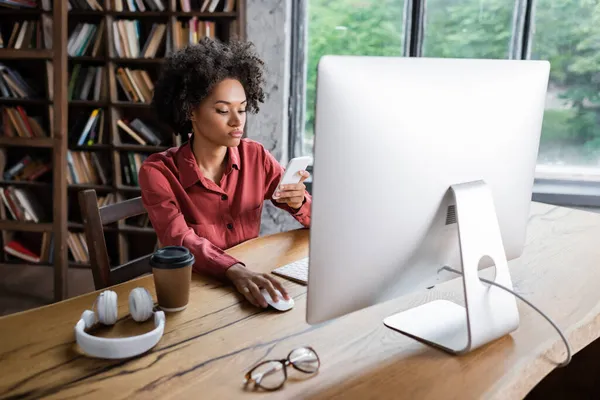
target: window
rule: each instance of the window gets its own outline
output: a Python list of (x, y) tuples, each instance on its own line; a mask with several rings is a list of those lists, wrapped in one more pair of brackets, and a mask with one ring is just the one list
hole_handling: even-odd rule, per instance
[(303, 154), (312, 154), (314, 138), (313, 134), (315, 97), (316, 71), (318, 61), (324, 54), (347, 55), (399, 56), (403, 54), (404, 28), (403, 20), (404, 8), (404, 0), (308, 0), (308, 50), (307, 71), (305, 128), (303, 138)]
[(319, 58), (325, 54), (335, 54), (514, 59), (543, 59), (551, 62), (551, 70), (544, 116), (534, 191), (534, 200), (566, 205), (600, 206), (600, 196), (595, 195), (600, 187), (600, 0), (306, 0), (308, 4), (307, 23), (306, 108), (304, 132), (295, 132), (304, 139), (303, 148), (304, 154), (312, 154), (316, 68)]
[(515, 3), (510, 0), (428, 0), (426, 4), (425, 23), (422, 54), (426, 57), (467, 58), (508, 58), (509, 54), (512, 35), (512, 22)]
[(547, 96), (538, 163), (538, 177), (558, 177), (572, 179), (580, 175), (599, 175), (595, 170), (600, 164), (600, 0), (536, 0), (533, 15), (531, 41), (531, 59), (548, 59), (551, 64), (551, 75)]

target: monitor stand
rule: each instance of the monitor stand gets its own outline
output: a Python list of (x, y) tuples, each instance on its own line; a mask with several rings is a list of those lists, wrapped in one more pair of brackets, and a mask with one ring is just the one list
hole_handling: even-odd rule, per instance
[(495, 282), (513, 290), (491, 191), (487, 184), (482, 181), (475, 181), (454, 185), (450, 188), (455, 200), (465, 302), (466, 307), (446, 300), (435, 300), (388, 317), (383, 321), (386, 326), (433, 346), (454, 354), (466, 353), (515, 330), (519, 324), (519, 316), (515, 296), (499, 288), (485, 284), (479, 280), (478, 267), (481, 259), (486, 256), (490, 257), (495, 265)]

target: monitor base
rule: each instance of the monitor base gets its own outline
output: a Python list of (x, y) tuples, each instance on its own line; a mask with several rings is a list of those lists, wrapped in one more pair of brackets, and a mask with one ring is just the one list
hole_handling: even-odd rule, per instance
[(456, 213), (462, 265), (462, 277), (466, 307), (444, 300), (436, 300), (388, 317), (383, 321), (386, 326), (428, 344), (454, 354), (466, 353), (501, 337), (515, 330), (519, 324), (519, 316), (515, 296), (497, 287), (488, 285), (480, 281), (478, 268), (481, 258), (490, 257), (495, 264), (495, 277), (493, 281), (512, 290), (512, 284), (491, 192), (487, 184), (481, 180), (454, 185), (450, 188), (456, 203)]

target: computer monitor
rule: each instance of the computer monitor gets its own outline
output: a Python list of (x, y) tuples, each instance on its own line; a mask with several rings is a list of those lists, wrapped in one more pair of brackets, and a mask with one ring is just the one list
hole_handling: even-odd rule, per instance
[[(501, 289), (481, 283), (478, 269), (495, 266), (495, 282), (512, 289), (507, 261), (520, 256), (524, 247), (550, 67), (547, 61), (448, 59), (360, 56), (324, 56), (318, 64), (316, 103), (312, 217), (310, 234), (307, 312), (307, 323), (316, 324), (457, 277), (464, 281), (466, 308), (445, 300), (434, 301), (385, 319), (386, 326), (453, 353), (466, 352), (517, 329), (519, 320), (515, 297)], [(464, 277), (442, 270), (445, 265), (461, 272)]]

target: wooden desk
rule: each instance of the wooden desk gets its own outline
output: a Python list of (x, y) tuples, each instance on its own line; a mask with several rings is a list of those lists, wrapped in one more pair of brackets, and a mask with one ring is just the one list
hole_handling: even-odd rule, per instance
[[(296, 302), (296, 308), (286, 313), (253, 309), (228, 287), (195, 275), (189, 306), (185, 312), (168, 316), (164, 337), (150, 353), (135, 359), (112, 361), (91, 359), (81, 354), (74, 342), (73, 329), (83, 310), (91, 307), (97, 292), (38, 309), (0, 318), (0, 398), (98, 398), (102, 399), (139, 398), (157, 399), (186, 398), (228, 399), (233, 398), (370, 398), (445, 399), (522, 398), (564, 358), (565, 349), (557, 334), (549, 324), (526, 305), (519, 302), (521, 325), (516, 332), (465, 356), (449, 356), (388, 329), (381, 323), (384, 317), (434, 298), (461, 299), (458, 279), (429, 290), (385, 303), (319, 326), (305, 324), (306, 287), (285, 281)], [(567, 334), (574, 351), (578, 351), (600, 336), (600, 244), (600, 215), (545, 205), (533, 204), (526, 249), (521, 259), (511, 262), (511, 273), (516, 290), (547, 312)], [(305, 380), (303, 375), (293, 370), (283, 390), (273, 393), (244, 393), (242, 384), (244, 373), (257, 362), (269, 358), (284, 358), (291, 349), (306, 344), (315, 347), (323, 362), (320, 373)], [(301, 230), (260, 238), (230, 250), (231, 254), (242, 258), (253, 268), (264, 271), (307, 255), (308, 231)], [(119, 297), (119, 316), (127, 315), (127, 295), (134, 286), (144, 286), (153, 291), (152, 277), (144, 277), (115, 287)], [(152, 328), (151, 322), (140, 325), (126, 319), (119, 321), (109, 335), (138, 333)]]

